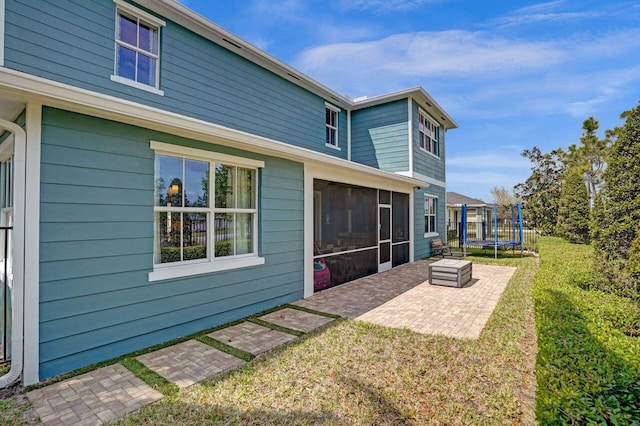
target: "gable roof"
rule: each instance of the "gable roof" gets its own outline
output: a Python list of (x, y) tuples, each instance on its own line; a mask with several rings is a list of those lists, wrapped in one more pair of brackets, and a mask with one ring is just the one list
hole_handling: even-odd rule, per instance
[(483, 200), (477, 199), (472, 198), (456, 192), (446, 192), (447, 205), (460, 206), (464, 204), (475, 206), (488, 206), (489, 204), (484, 202)]
[(136, 0), (137, 4), (141, 5), (211, 41), (295, 84), (343, 108), (354, 109), (392, 101), (400, 97), (411, 97), (423, 104), (436, 120), (442, 120), (441, 124), (447, 129), (458, 128), (457, 124), (433, 99), (422, 87), (416, 87), (393, 93), (377, 96), (363, 100), (355, 101), (349, 97), (336, 92), (228, 31), (203, 16), (174, 0)]

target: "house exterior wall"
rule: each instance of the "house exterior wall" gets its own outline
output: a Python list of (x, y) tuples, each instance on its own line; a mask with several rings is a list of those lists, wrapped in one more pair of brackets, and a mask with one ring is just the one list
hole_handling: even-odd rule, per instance
[[(414, 255), (416, 260), (431, 256), (431, 240), (436, 237), (440, 238), (446, 242), (446, 204), (445, 200), (446, 188), (435, 185), (431, 185), (427, 188), (418, 189), (414, 191), (414, 212), (415, 232)], [(436, 219), (437, 221), (437, 235), (431, 235), (425, 236), (424, 196), (427, 195), (438, 198)]]
[(391, 172), (405, 171), (409, 169), (409, 157), (407, 149), (408, 133), (408, 116), (406, 99), (354, 111), (351, 115), (352, 125), (351, 160), (356, 162)]
[[(380, 100), (381, 104), (347, 112), (359, 106), (343, 99), (338, 118), (338, 149), (325, 146), (325, 104), (340, 106), (297, 85), (168, 19), (160, 31), (160, 95), (113, 81), (116, 4), (111, 0), (5, 0), (4, 64), (5, 68), (95, 92), (81, 95), (100, 100), (95, 104), (85, 104), (84, 98), (67, 98), (58, 92), (40, 98), (61, 97), (54, 105), (89, 115), (44, 106), (42, 118), (28, 120), (33, 134), (41, 134), (40, 156), (29, 163), (40, 176), (39, 194), (31, 197), (35, 207), (40, 202), (39, 221), (33, 217), (33, 235), (23, 239), (39, 246), (39, 258), (32, 257), (39, 296), (33, 298), (34, 326), (33, 342), (38, 340), (40, 380), (49, 377), (199, 331), (310, 295), (313, 291), (312, 250), (313, 178), (412, 194), (413, 255), (417, 260), (430, 255), (430, 238), (424, 234), (424, 193), (438, 198), (438, 235), (445, 239), (444, 133), (441, 129), (440, 158), (419, 149), (418, 104), (404, 93)], [(154, 267), (154, 152), (150, 147), (150, 140), (265, 162), (258, 172), (258, 254), (266, 261), (261, 265), (171, 279), (149, 279)], [(209, 131), (225, 130), (212, 124), (240, 131), (219, 145), (95, 117), (90, 114), (133, 123), (148, 122), (183, 136), (205, 131), (190, 124), (206, 124)], [(117, 105), (145, 110), (153, 119), (102, 105), (115, 100), (95, 93), (128, 101)], [(275, 141), (307, 149), (295, 153), (267, 151), (264, 145)], [(32, 113), (41, 110), (29, 88), (22, 87), (24, 103)], [(361, 164), (415, 178), (405, 180), (359, 166)], [(237, 141), (260, 153), (231, 148)], [(261, 140), (262, 147), (249, 147), (255, 136), (273, 140)], [(352, 163), (335, 161), (335, 157), (347, 160), (350, 139)], [(423, 177), (430, 181), (421, 189), (414, 189)], [(53, 83), (56, 90), (77, 92)], [(15, 91), (2, 80), (2, 90)], [(348, 132), (347, 116), (351, 116), (351, 136)], [(315, 153), (333, 155), (330, 160)], [(164, 127), (166, 116), (173, 120)]]
[(169, 20), (161, 30), (160, 55), (160, 89), (164, 91), (163, 96), (111, 81), (110, 77), (114, 72), (115, 4), (113, 0), (39, 0), (37, 4), (29, 0), (6, 0), (5, 66), (12, 69), (165, 110), (346, 159), (347, 155), (347, 113), (343, 108), (339, 116), (339, 150), (325, 146), (325, 99), (298, 86)]
[[(445, 182), (445, 132), (443, 126), (440, 126), (440, 156), (438, 157), (420, 148), (419, 119), (419, 105), (414, 101), (412, 101), (412, 136), (413, 158), (413, 171), (441, 182)], [(431, 117), (433, 118), (435, 122), (435, 117)]]
[[(234, 320), (267, 308), (303, 298), (303, 165), (292, 161), (240, 151), (132, 126), (46, 107), (43, 112), (42, 135), (40, 248), (40, 375), (41, 379)], [(148, 145), (153, 140), (265, 161), (265, 167), (259, 172), (259, 254), (265, 258), (265, 265), (175, 279), (149, 282), (148, 273), (153, 269), (154, 199), (154, 153)]]

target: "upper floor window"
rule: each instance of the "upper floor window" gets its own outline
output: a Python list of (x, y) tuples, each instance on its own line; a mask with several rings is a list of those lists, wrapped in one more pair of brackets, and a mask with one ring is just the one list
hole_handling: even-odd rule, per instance
[(257, 167), (263, 167), (263, 163), (259, 161), (170, 145), (152, 141), (152, 148), (156, 149), (155, 162), (155, 217), (154, 272), (159, 271), (163, 279), (167, 277), (166, 266), (178, 267), (178, 273), (169, 276), (188, 275), (257, 264)]
[(439, 156), (439, 136), (440, 130), (438, 124), (428, 118), (426, 114), (420, 111), (419, 115), (420, 117), (419, 126), (420, 148), (434, 155)]
[(115, 48), (115, 63), (113, 80), (147, 90), (162, 94), (159, 90), (160, 34), (160, 28), (166, 24), (161, 20), (120, 0), (114, 0), (117, 6), (116, 19)]
[(424, 205), (425, 227), (424, 234), (430, 234), (437, 233), (437, 198), (425, 194), (424, 199)]
[(334, 148), (338, 148), (338, 118), (340, 110), (332, 105), (325, 104), (326, 126), (326, 145)]

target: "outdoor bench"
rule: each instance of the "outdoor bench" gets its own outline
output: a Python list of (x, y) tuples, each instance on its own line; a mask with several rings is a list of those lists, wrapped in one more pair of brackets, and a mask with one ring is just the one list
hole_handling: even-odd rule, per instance
[(444, 255), (447, 251), (451, 256), (452, 254), (450, 245), (444, 244), (441, 238), (435, 238), (431, 240), (431, 243), (432, 255), (441, 254), (444, 258)]

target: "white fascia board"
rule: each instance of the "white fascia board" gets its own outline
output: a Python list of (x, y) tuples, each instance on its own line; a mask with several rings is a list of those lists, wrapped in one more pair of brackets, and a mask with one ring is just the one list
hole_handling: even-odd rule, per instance
[(327, 164), (338, 168), (405, 184), (424, 187), (425, 182), (413, 177), (384, 171), (305, 148), (297, 147), (293, 145), (178, 114), (111, 96), (95, 92), (5, 68), (0, 68), (0, 91), (38, 101), (45, 105), (148, 128), (204, 142), (213, 143), (305, 163)]
[(352, 109), (357, 110), (391, 102), (407, 98), (412, 97), (425, 109), (430, 112), (431, 116), (435, 118), (437, 122), (443, 125), (446, 130), (459, 127), (458, 125), (432, 97), (426, 92), (424, 88), (418, 86), (411, 88), (378, 96), (370, 97), (353, 103)]
[(405, 171), (407, 172), (396, 172), (396, 174), (409, 177), (415, 179), (420, 182), (424, 185), (426, 183), (432, 185), (438, 186), (444, 188), (446, 187), (446, 182), (435, 179), (417, 172)]

